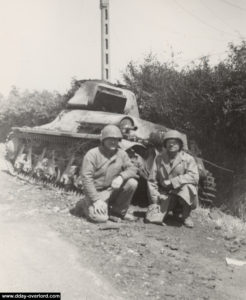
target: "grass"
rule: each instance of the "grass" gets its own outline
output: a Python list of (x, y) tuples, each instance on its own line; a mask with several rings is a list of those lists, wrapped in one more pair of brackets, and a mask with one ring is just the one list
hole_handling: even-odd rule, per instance
[(227, 214), (223, 212), (217, 208), (204, 208), (200, 207), (196, 209), (196, 214), (207, 220), (212, 220), (210, 221), (214, 223), (215, 228), (220, 229), (228, 233), (239, 235), (237, 234), (244, 234), (246, 237), (246, 222), (241, 219), (241, 218)]

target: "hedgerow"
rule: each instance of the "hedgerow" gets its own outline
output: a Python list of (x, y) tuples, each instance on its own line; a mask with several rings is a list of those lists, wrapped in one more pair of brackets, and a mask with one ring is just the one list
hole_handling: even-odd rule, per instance
[(35, 91), (31, 92), (27, 90), (23, 92), (21, 92), (14, 86), (6, 99), (1, 99), (0, 114), (0, 137), (2, 141), (6, 138), (6, 136), (13, 126), (34, 126), (43, 124), (48, 122), (54, 119), (65, 104), (66, 100), (63, 96), (56, 92), (49, 92), (45, 90), (41, 92)]
[(228, 194), (232, 195), (232, 185), (236, 183), (238, 174), (246, 177), (246, 94), (246, 42), (242, 41), (239, 45), (229, 44), (227, 58), (213, 66), (207, 57), (202, 58), (199, 62), (182, 68), (176, 65), (172, 61), (163, 63), (159, 61), (152, 55), (147, 56), (143, 63), (138, 65), (133, 62), (129, 63), (124, 74), (124, 79), (127, 86), (137, 94), (140, 111), (143, 118), (180, 130), (196, 141), (202, 150), (203, 157), (225, 168), (230, 169), (234, 172), (227, 172), (217, 168), (212, 168), (218, 178), (222, 179), (221, 192), (221, 202), (229, 201)]

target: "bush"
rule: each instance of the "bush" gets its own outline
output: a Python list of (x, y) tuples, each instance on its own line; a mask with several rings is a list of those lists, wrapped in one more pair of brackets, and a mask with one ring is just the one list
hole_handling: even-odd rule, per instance
[(221, 164), (235, 169), (235, 158), (237, 167), (241, 167), (240, 158), (246, 149), (246, 44), (244, 40), (239, 46), (229, 45), (229, 54), (227, 59), (219, 63), (215, 66), (211, 66), (208, 59), (203, 57), (197, 65), (192, 65), (186, 68), (179, 69), (171, 62), (162, 63), (156, 60), (152, 55), (148, 56), (141, 65), (137, 65), (132, 62), (129, 63), (125, 72), (124, 77), (127, 86), (137, 94), (140, 111), (142, 117), (182, 131), (192, 138), (196, 140), (203, 149), (208, 158), (212, 158)]
[[(133, 62), (129, 63), (124, 74), (124, 79), (127, 86), (137, 94), (140, 111), (142, 117), (151, 121), (160, 123), (168, 127), (180, 130), (196, 141), (202, 150), (204, 158), (230, 169), (234, 170), (234, 174), (246, 174), (246, 163), (245, 159), (246, 147), (246, 42), (242, 41), (239, 45), (228, 44), (229, 52), (228, 57), (212, 67), (207, 57), (201, 59), (198, 64), (192, 64), (185, 68), (176, 67), (172, 61), (161, 63), (150, 54), (141, 65), (137, 65)], [(228, 201), (228, 189), (233, 185), (231, 173), (226, 173), (214, 168), (213, 172), (218, 172), (217, 177), (224, 181), (221, 186), (224, 191), (222, 201)]]
[(5, 140), (6, 136), (11, 129), (12, 126), (34, 126), (43, 124), (49, 122), (55, 118), (60, 111), (64, 107), (66, 100), (63, 96), (55, 92), (52, 93), (45, 90), (41, 92), (36, 91), (30, 92), (27, 89), (25, 92), (21, 92), (15, 87), (13, 87), (7, 99), (1, 99), (0, 118), (0, 138), (2, 141)]

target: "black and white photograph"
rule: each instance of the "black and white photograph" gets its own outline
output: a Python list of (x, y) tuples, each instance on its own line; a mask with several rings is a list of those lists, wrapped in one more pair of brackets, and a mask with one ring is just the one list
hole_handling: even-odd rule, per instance
[(125, 300), (246, 300), (246, 0), (11, 0), (0, 0), (0, 266), (0, 299)]

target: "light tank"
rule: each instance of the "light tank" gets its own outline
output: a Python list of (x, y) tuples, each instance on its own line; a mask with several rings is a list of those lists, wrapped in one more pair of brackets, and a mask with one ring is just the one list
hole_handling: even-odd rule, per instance
[[(81, 192), (83, 187), (83, 183), (80, 176), (80, 169), (84, 154), (91, 148), (97, 146), (100, 142), (100, 133), (103, 127), (108, 124), (112, 124), (116, 125), (120, 128), (124, 138), (121, 144), (122, 148), (127, 149), (132, 148), (141, 155), (145, 150), (151, 133), (155, 132), (164, 133), (168, 131), (167, 127), (144, 120), (140, 118), (136, 99), (134, 93), (128, 90), (101, 80), (89, 80), (82, 81), (80, 86), (68, 102), (66, 108), (50, 123), (41, 126), (31, 127), (13, 127), (6, 143), (6, 158), (10, 162), (17, 173), (23, 173), (35, 178), (51, 182), (57, 185), (63, 186), (67, 189), (73, 189)], [(184, 147), (188, 152), (187, 138), (183, 135)], [(199, 166), (205, 171), (202, 161), (197, 160)], [(207, 191), (210, 193), (212, 198), (214, 197), (212, 191)], [(148, 159), (145, 155), (144, 159)]]

